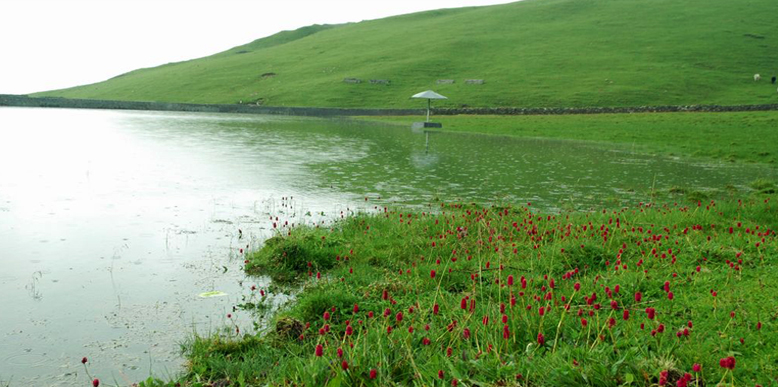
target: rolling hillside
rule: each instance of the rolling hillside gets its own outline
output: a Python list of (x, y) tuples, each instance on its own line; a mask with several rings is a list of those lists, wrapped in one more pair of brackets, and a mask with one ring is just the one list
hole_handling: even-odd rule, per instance
[[(78, 98), (207, 103), (259, 103), (277, 106), (379, 107), (419, 107), (423, 102), (407, 99), (411, 94), (431, 88), (451, 98), (437, 106), (622, 106), (678, 104), (737, 104), (778, 103), (777, 85), (770, 85), (770, 77), (778, 73), (778, 34), (775, 0), (527, 0), (504, 5), (432, 11), (344, 25), (312, 26), (284, 32), (204, 58), (133, 71), (100, 83), (34, 94)], [(370, 79), (390, 80), (390, 85), (370, 84)], [(345, 84), (344, 78), (361, 78), (360, 84)], [(465, 84), (466, 79), (483, 79), (485, 84)], [(436, 84), (439, 79), (454, 79), (454, 84)], [(761, 73), (763, 81), (753, 82), (754, 73)]]

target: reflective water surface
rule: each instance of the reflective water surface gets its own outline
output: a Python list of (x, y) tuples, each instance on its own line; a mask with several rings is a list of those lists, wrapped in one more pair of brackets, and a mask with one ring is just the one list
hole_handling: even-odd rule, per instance
[[(345, 211), (387, 205), (417, 206), (438, 199), (482, 202), (532, 202), (533, 206), (553, 210), (614, 204), (621, 200), (644, 200), (647, 191), (677, 186), (719, 190), (727, 185), (742, 187), (757, 178), (778, 179), (775, 169), (757, 166), (703, 163), (640, 155), (575, 142), (509, 139), (504, 137), (437, 133), (413, 133), (410, 129), (346, 121), (259, 116), (45, 109), (0, 108), (0, 382), (11, 380), (11, 385), (66, 386), (87, 382), (79, 359), (87, 355), (92, 375), (125, 385), (154, 375), (164, 377), (181, 371), (179, 344), (196, 331), (206, 333), (235, 324), (245, 332), (252, 332), (251, 316), (231, 308), (250, 292), (249, 286), (266, 287), (267, 279), (243, 277), (241, 248), (255, 249), (272, 231), (271, 213), (297, 223), (322, 221)], [(197, 295), (214, 289), (227, 293), (226, 297), (202, 298)]]

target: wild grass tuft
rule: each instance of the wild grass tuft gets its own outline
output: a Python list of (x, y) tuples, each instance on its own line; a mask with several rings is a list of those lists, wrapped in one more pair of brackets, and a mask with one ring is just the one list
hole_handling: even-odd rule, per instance
[[(264, 333), (255, 336), (227, 334), (196, 338), (188, 348), (189, 372), (179, 383), (192, 386), (206, 382), (242, 385), (299, 386), (503, 385), (508, 386), (653, 386), (659, 384), (715, 385), (723, 378), (738, 385), (771, 384), (778, 376), (778, 346), (776, 262), (778, 252), (776, 196), (758, 195), (738, 200), (680, 204), (643, 204), (631, 207), (582, 212), (540, 213), (527, 206), (486, 208), (466, 205), (433, 206), (422, 212), (393, 211), (347, 218), (327, 228), (285, 228), (283, 240), (304, 250), (321, 248), (323, 235), (335, 260), (330, 269), (300, 276), (295, 266), (277, 263), (273, 270), (289, 269), (288, 277), (299, 276), (301, 289), (297, 301), (279, 312)], [(738, 362), (733, 371), (719, 366), (719, 360), (733, 355)], [(264, 248), (274, 252), (283, 243), (276, 241)], [(268, 256), (261, 252), (249, 260), (263, 260)], [(702, 372), (692, 371), (700, 363)]]

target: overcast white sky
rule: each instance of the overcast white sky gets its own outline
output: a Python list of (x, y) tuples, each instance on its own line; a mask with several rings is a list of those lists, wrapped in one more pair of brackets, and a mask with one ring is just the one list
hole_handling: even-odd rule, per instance
[(514, 0), (237, 0), (0, 0), (0, 93), (21, 94), (67, 87), (100, 81), (134, 69), (205, 56), (281, 31), (313, 24), (330, 24), (352, 22), (433, 9), (508, 3)]

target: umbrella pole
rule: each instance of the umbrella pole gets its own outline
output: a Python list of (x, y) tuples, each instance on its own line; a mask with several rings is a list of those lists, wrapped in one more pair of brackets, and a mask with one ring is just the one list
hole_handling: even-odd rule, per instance
[(426, 121), (429, 122), (430, 120), (430, 115), (431, 99), (428, 99), (428, 103), (427, 116)]

